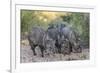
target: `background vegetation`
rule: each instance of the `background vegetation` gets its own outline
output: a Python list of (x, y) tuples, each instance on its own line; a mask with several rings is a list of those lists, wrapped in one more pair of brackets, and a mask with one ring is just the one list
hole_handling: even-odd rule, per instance
[(83, 46), (88, 47), (89, 47), (89, 16), (90, 18), (89, 13), (72, 12), (56, 12), (42, 11), (26, 10), (21, 10), (21, 37), (24, 37), (28, 32), (29, 31), (33, 28), (31, 27), (38, 26), (39, 26), (45, 29), (49, 28), (48, 27), (48, 26), (53, 25), (55, 26), (60, 24), (63, 23), (72, 27), (78, 32), (80, 36), (82, 41), (81, 41)]

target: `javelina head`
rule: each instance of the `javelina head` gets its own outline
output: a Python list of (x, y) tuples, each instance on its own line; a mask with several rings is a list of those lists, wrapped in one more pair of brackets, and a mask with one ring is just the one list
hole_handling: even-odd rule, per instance
[(82, 49), (79, 43), (74, 43), (74, 47), (73, 47), (72, 51), (76, 53), (81, 53), (82, 51)]
[(45, 39), (45, 42), (46, 54), (50, 55), (48, 54), (53, 54), (55, 51), (55, 41), (47, 35)]
[(70, 43), (69, 45), (69, 40), (67, 39), (63, 39), (62, 41), (61, 48), (61, 52), (65, 55), (66, 54), (70, 54), (71, 52)]

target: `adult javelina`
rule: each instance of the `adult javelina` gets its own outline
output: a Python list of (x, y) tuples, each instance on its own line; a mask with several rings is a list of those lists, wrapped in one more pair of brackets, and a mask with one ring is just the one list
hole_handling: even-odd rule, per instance
[(61, 53), (61, 45), (60, 36), (59, 32), (57, 28), (51, 28), (47, 29), (48, 34), (55, 42), (56, 50), (56, 54), (57, 52)]
[(73, 48), (71, 50), (73, 51), (71, 52), (76, 52), (77, 53), (82, 51), (82, 48), (80, 46), (80, 39), (78, 35), (74, 30), (75, 29), (70, 28), (72, 27), (67, 26), (63, 28), (62, 31), (62, 35), (64, 35), (64, 37), (68, 39), (70, 43), (70, 48)]
[(31, 47), (31, 48), (33, 51), (34, 55), (36, 55), (35, 48), (37, 46), (39, 46), (42, 54), (42, 58), (44, 55), (44, 51), (47, 51), (48, 54), (49, 52), (45, 49), (50, 49), (50, 50), (54, 48), (53, 44), (55, 44), (53, 42), (43, 29), (39, 27), (34, 27), (33, 27), (31, 32), (30, 30), (28, 37), (29, 43)]
[(65, 55), (66, 54), (70, 54), (71, 52), (69, 39), (68, 41), (67, 37), (66, 39), (62, 33), (62, 29), (67, 26), (63, 23), (59, 24), (55, 27), (59, 30), (58, 31), (60, 36), (60, 39), (57, 41), (61, 43), (60, 44), (61, 48), (60, 46), (61, 50), (60, 48), (61, 53)]
[(50, 55), (50, 54), (54, 54), (56, 52), (55, 41), (56, 40), (53, 40), (49, 35), (47, 31), (45, 35), (43, 38), (44, 40), (43, 39), (44, 44), (43, 44), (45, 47), (45, 54)]

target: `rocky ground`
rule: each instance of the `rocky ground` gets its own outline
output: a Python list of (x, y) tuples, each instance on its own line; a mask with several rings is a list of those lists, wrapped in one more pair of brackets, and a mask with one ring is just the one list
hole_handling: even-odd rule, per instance
[(32, 50), (31, 50), (29, 45), (21, 44), (21, 46), (20, 53), (21, 51), (20, 56), (20, 62), (23, 63), (37, 62), (42, 62), (55, 61), (66, 61), (79, 60), (85, 60), (89, 59), (89, 49), (84, 49), (83, 48), (82, 53), (71, 53), (70, 55), (56, 54), (51, 55), (47, 56), (41, 57), (41, 53), (38, 47), (36, 47), (36, 52), (38, 52), (38, 53), (35, 57), (33, 54)]

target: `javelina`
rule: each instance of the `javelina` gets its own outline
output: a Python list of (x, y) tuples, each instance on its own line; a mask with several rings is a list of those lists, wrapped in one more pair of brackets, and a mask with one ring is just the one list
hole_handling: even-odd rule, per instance
[(68, 39), (70, 43), (70, 48), (72, 48), (72, 52), (77, 52), (75, 53), (80, 52), (82, 51), (82, 49), (80, 46), (80, 42), (79, 44), (80, 40), (77, 33), (73, 30), (75, 29), (70, 28), (72, 27), (67, 26), (63, 28), (61, 32), (63, 34), (61, 35), (65, 35), (63, 36)]
[[(42, 57), (44, 56), (44, 51), (47, 51), (48, 48), (50, 50), (54, 48), (53, 43), (54, 45), (53, 41), (43, 29), (39, 27), (34, 27), (33, 27), (31, 32), (30, 30), (28, 37), (29, 43), (31, 47), (31, 48), (33, 51), (34, 55), (36, 55), (35, 48), (37, 46), (39, 46), (41, 51)], [(48, 53), (49, 53), (49, 52), (48, 51)]]
[(56, 54), (57, 52), (61, 53), (61, 41), (60, 37), (61, 37), (59, 32), (57, 28), (49, 28), (51, 29), (47, 29), (47, 32), (50, 37), (55, 41), (56, 50)]
[(52, 39), (48, 34), (48, 32), (46, 32), (45, 36), (43, 37), (44, 41), (43, 39), (44, 44), (43, 44), (45, 48), (45, 54), (50, 55), (50, 54), (54, 54), (56, 51), (55, 42), (56, 41)]

